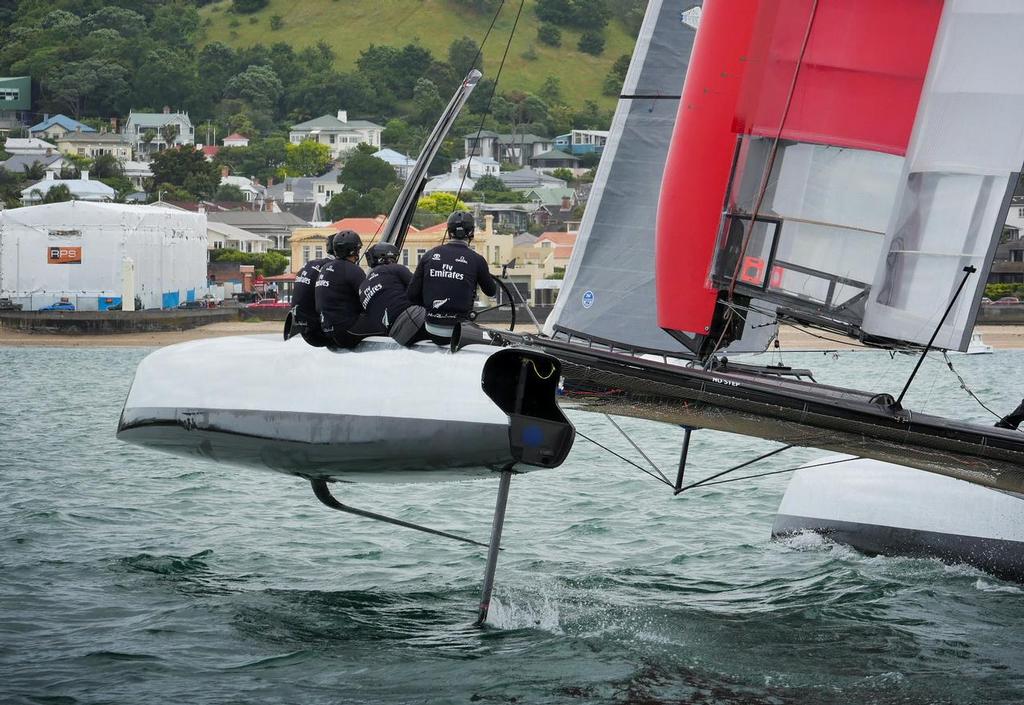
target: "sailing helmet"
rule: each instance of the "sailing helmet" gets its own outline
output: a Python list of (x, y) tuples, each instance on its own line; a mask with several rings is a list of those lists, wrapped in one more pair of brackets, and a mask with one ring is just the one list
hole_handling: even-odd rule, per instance
[(447, 231), (450, 237), (461, 240), (467, 240), (473, 238), (475, 226), (473, 215), (465, 211), (455, 211), (449, 217), (447, 223)]
[(390, 243), (376, 243), (366, 250), (366, 257), (367, 261), (371, 267), (375, 267), (381, 264), (392, 264), (398, 261), (399, 251), (397, 247)]
[(333, 248), (335, 257), (342, 259), (357, 255), (362, 245), (360, 236), (355, 232), (351, 230), (344, 230), (335, 235), (333, 241)]
[(334, 242), (336, 234), (331, 234), (327, 239), (326, 247), (326, 251), (327, 255), (335, 257)]

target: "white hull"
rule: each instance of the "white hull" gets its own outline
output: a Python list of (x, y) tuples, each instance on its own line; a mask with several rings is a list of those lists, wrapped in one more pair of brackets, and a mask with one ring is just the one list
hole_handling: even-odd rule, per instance
[[(773, 536), (783, 536), (802, 531), (814, 531), (871, 554), (923, 556), (936, 557), (951, 563), (967, 563), (1010, 579), (1024, 582), (1024, 496), (992, 489), (948, 477), (869, 459), (855, 459), (847, 462), (798, 470), (794, 473), (780, 506), (772, 531)], [(819, 459), (815, 464), (840, 459), (846, 455)]]
[(353, 352), (309, 347), (300, 337), (284, 342), (277, 336), (239, 336), (178, 344), (154, 352), (140, 363), (121, 416), (118, 435), (122, 440), (179, 455), (209, 458), (218, 462), (341, 481), (380, 481), (397, 482), (484, 477), (512, 461), (509, 446), (509, 419), (480, 388), (483, 364), (498, 348), (470, 347), (454, 355), (429, 343), (405, 350), (388, 339), (369, 339)]

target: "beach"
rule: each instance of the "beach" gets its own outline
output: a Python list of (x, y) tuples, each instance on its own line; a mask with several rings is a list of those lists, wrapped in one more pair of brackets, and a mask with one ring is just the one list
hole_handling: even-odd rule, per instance
[[(159, 347), (181, 342), (227, 336), (253, 334), (280, 334), (283, 325), (280, 321), (217, 322), (216, 323), (182, 331), (96, 335), (63, 335), (25, 332), (0, 326), (0, 347), (62, 347), (73, 348), (96, 347)], [(832, 350), (847, 350), (862, 347), (857, 341), (827, 332), (810, 332), (783, 325), (780, 330), (780, 347), (781, 351)], [(1024, 326), (1012, 325), (982, 325), (975, 328), (985, 342), (997, 349), (1024, 349)], [(517, 326), (517, 330), (528, 333), (536, 331), (533, 325)]]

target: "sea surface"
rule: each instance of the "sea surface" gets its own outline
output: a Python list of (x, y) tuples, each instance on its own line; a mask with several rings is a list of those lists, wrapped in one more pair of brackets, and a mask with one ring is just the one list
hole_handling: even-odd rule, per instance
[[(147, 703), (1018, 703), (1024, 701), (1024, 592), (973, 568), (923, 559), (868, 557), (809, 534), (773, 543), (769, 531), (789, 475), (783, 474), (673, 495), (667, 488), (581, 438), (563, 468), (514, 477), (492, 613), (486, 628), (473, 628), (485, 550), (333, 512), (319, 504), (302, 480), (167, 456), (123, 444), (113, 437), (118, 414), (144, 349), (0, 348), (0, 704)], [(346, 487), (339, 497), (347, 503), (487, 540), (497, 479), (439, 485)], [(898, 393), (915, 359), (878, 352), (786, 354), (787, 364), (813, 367), (820, 381)], [(1024, 350), (953, 359), (970, 388), (993, 409), (1005, 414), (1024, 396)], [(926, 362), (908, 397), (910, 407), (991, 423), (994, 419), (964, 392), (937, 355)], [(697, 479), (771, 449), (775, 444), (703, 430), (694, 436), (687, 477)], [(660, 467), (674, 469), (682, 433), (677, 427), (626, 419), (621, 425)], [(578, 429), (627, 457), (644, 462), (604, 417), (574, 412)], [(825, 454), (801, 448), (772, 457), (755, 470), (781, 470)]]

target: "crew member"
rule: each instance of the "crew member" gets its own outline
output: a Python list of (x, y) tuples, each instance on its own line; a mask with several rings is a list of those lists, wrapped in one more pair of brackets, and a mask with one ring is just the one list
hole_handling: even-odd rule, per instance
[(363, 270), (356, 264), (362, 243), (358, 234), (349, 229), (336, 234), (333, 242), (335, 259), (323, 265), (315, 286), (315, 297), (316, 309), (319, 314), (321, 328), (331, 347), (350, 348), (357, 346), (361, 338), (351, 333), (350, 329), (356, 322), (361, 312), (358, 289), (365, 277)]
[(411, 305), (407, 295), (407, 290), (412, 278), (411, 272), (403, 265), (397, 263), (399, 251), (395, 245), (388, 243), (377, 243), (366, 250), (365, 257), (372, 269), (359, 287), (360, 304), (364, 312), (352, 332), (361, 335), (387, 335), (396, 319)]
[(327, 238), (326, 252), (328, 256), (308, 261), (297, 274), (294, 283), (292, 295), (293, 306), (285, 322), (284, 336), (286, 340), (296, 335), (301, 335), (308, 344), (318, 347), (326, 346), (327, 341), (321, 329), (315, 301), (315, 285), (323, 265), (331, 261), (334, 255), (333, 244), (335, 234)]
[(425, 308), (425, 332), (437, 345), (447, 344), (458, 322), (467, 318), (473, 307), (477, 286), (488, 296), (495, 296), (498, 287), (490, 273), (485, 259), (469, 247), (474, 235), (474, 222), (472, 214), (465, 212), (453, 212), (448, 220), (447, 231), (451, 240), (430, 250), (420, 259), (408, 289), (409, 301)]

